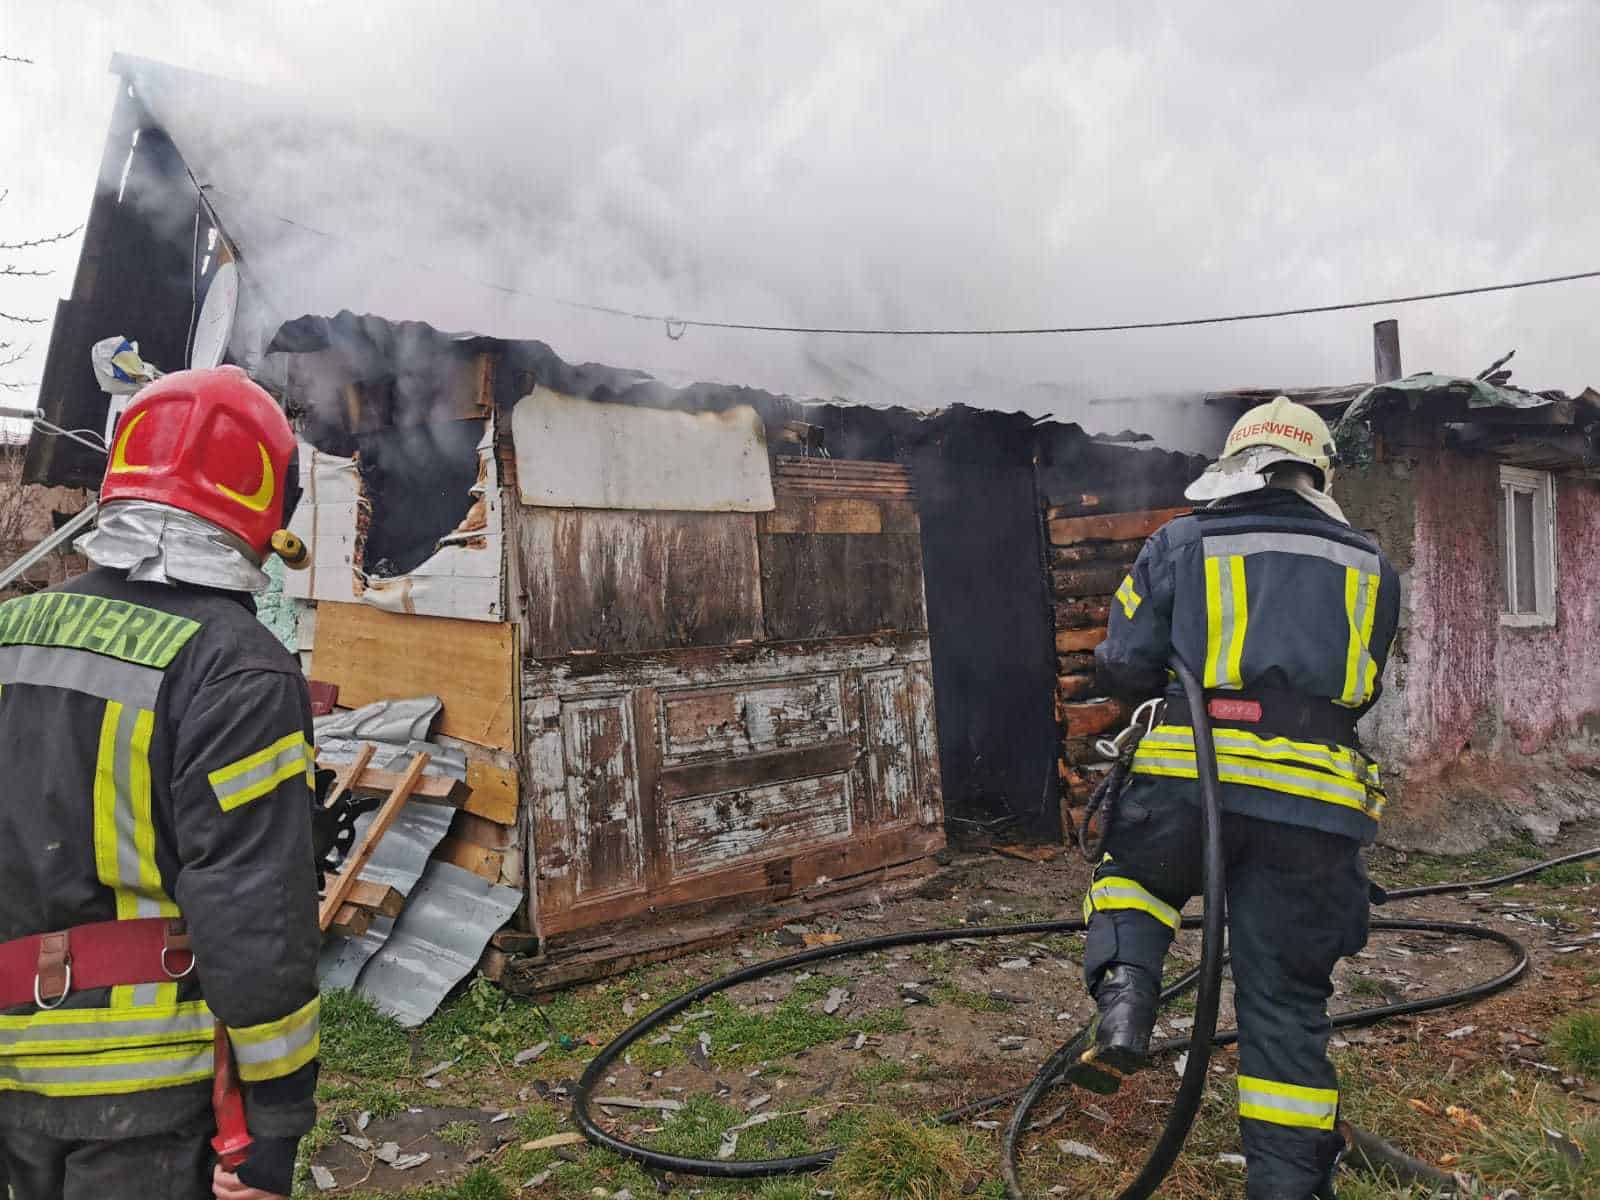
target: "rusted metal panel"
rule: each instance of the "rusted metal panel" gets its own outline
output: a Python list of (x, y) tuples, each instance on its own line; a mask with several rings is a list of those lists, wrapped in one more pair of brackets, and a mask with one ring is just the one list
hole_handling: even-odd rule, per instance
[(848, 776), (830, 775), (728, 793), (689, 798), (673, 804), (670, 809), (671, 849), (675, 874), (695, 873), (737, 861), (757, 861), (779, 853), (792, 853), (796, 848), (849, 837), (852, 827)]
[(762, 607), (754, 515), (576, 510), (519, 508), (509, 515), (515, 547), (513, 587), (518, 590), (525, 651), (533, 657), (549, 657), (579, 651), (623, 652), (752, 641), (763, 636)]
[(676, 763), (711, 754), (749, 753), (815, 743), (844, 736), (840, 676), (830, 675), (791, 682), (779, 682), (670, 694), (662, 698), (664, 761)]
[(884, 630), (921, 631), (926, 629), (920, 535), (887, 533), (875, 535), (841, 534), (835, 535), (771, 534), (760, 537), (763, 604), (768, 635), (777, 639), (814, 639), (866, 634)]
[(562, 706), (562, 727), (569, 808), (579, 815), (576, 829), (578, 846), (576, 890), (581, 897), (639, 886), (644, 872), (640, 833), (641, 817), (629, 704), (617, 698), (596, 698)]

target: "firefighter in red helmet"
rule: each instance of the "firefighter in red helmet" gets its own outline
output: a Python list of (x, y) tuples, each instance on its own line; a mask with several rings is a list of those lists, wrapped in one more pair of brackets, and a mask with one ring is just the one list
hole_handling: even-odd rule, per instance
[[(123, 416), (111, 445), (97, 528), (77, 544), (95, 567), (57, 588), (0, 603), (0, 758), (6, 769), (0, 808), (0, 1109), (0, 1156), (16, 1200), (108, 1200), (145, 1195), (158, 1179), (164, 1195), (256, 1200), (290, 1193), (297, 1142), (314, 1124), (319, 1008), (315, 969), (319, 946), (311, 828), (312, 728), (308, 690), (295, 659), (255, 617), (251, 595), (268, 585), (262, 564), (293, 511), (299, 485), (293, 432), (276, 402), (236, 367), (169, 374), (140, 392)], [(242, 1166), (226, 1171), (212, 1159), (213, 1036), (220, 1022), (242, 1085), (251, 1145)]]

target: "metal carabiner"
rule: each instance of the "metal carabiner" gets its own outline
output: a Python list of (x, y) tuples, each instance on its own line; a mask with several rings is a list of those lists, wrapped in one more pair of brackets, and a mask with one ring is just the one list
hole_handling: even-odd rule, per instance
[(41, 996), (39, 975), (36, 973), (33, 985), (33, 994), (36, 1006), (42, 1011), (49, 1011), (60, 1007), (71, 992), (72, 978), (72, 964), (70, 957), (64, 961), (65, 975), (65, 981), (62, 993), (52, 1002), (48, 1003)]
[(1114, 760), (1121, 757), (1131, 741), (1142, 738), (1151, 732), (1159, 722), (1165, 701), (1164, 697), (1153, 697), (1140, 704), (1134, 711), (1127, 726), (1111, 739), (1101, 738), (1096, 741), (1096, 749), (1104, 758)]

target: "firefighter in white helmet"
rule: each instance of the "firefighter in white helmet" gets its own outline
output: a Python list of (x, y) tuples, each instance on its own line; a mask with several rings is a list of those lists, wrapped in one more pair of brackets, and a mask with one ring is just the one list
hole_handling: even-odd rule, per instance
[(1219, 755), (1231, 962), (1240, 1032), (1239, 1109), (1251, 1200), (1302, 1200), (1333, 1195), (1332, 1172), (1339, 1152), (1337, 1079), (1325, 1052), (1331, 1028), (1326, 1009), (1334, 964), (1365, 945), (1368, 927), (1368, 886), (1359, 850), (1374, 837), (1385, 800), (1376, 767), (1360, 750), (1355, 722), (1374, 703), (1398, 621), (1399, 579), (1372, 537), (1352, 529), (1328, 491), (1336, 451), (1327, 425), (1315, 412), (1282, 396), (1246, 412), (1229, 433), (1222, 455), (1185, 492), (1203, 507), (1166, 525), (1149, 539), (1113, 601), (1108, 639), (1096, 650), (1097, 675), (1109, 693), (1131, 698), (1164, 693), (1164, 715), (1140, 743), (1084, 907), (1090, 923), (1083, 969), (1099, 1010), (1094, 1043), (1076, 1075), (1110, 1089), (1145, 1060), (1165, 957), (1184, 905), (1201, 887), (1201, 823), (1192, 719), (1183, 691), (1167, 674), (1176, 653), (1203, 682)]

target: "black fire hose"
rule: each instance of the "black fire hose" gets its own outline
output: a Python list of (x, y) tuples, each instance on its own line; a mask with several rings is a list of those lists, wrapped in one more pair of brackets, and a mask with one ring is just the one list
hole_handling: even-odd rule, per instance
[[(838, 1154), (837, 1146), (787, 1158), (731, 1161), (692, 1158), (660, 1152), (619, 1139), (598, 1125), (592, 1110), (594, 1094), (614, 1062), (643, 1037), (710, 996), (748, 982), (826, 961), (891, 948), (948, 941), (1083, 932), (1087, 925), (1080, 917), (1056, 921), (899, 932), (816, 948), (749, 966), (701, 985), (641, 1018), (600, 1050), (584, 1072), (574, 1091), (573, 1112), (577, 1127), (589, 1142), (653, 1170), (724, 1179), (749, 1179), (805, 1173), (826, 1168)], [(1188, 1048), (1191, 1055), (1168, 1123), (1139, 1176), (1120, 1196), (1149, 1196), (1179, 1153), (1200, 1100), (1210, 1048), (1237, 1041), (1237, 1030), (1214, 1031), (1221, 967), (1226, 961), (1219, 932), (1223, 917), (1220, 816), (1208, 812), (1207, 833), (1207, 908), (1203, 918), (1185, 918), (1184, 928), (1203, 928), (1216, 916), (1215, 961), (1207, 958), (1208, 943), (1202, 946), (1202, 964), (1162, 990), (1163, 1003), (1210, 978), (1209, 994), (1197, 997), (1196, 1026), (1190, 1038), (1168, 1040), (1151, 1046), (1152, 1056)], [(1482, 1000), (1512, 985), (1530, 965), (1526, 948), (1513, 937), (1481, 925), (1446, 921), (1373, 919), (1372, 930), (1434, 933), (1493, 941), (1511, 952), (1512, 964), (1496, 976), (1444, 994), (1343, 1013), (1332, 1019), (1333, 1028), (1364, 1027), (1389, 1019)], [(1019, 1101), (1008, 1128), (1002, 1160), (1009, 1188), (1015, 1188), (1016, 1131), (1024, 1129), (1028, 1112), (1060, 1078), (1060, 1069), (1086, 1044), (1087, 1030), (1081, 1030), (1061, 1049), (1028, 1087), (986, 1097), (939, 1115), (939, 1123), (952, 1123), (1014, 1100)], [(1487, 889), (1533, 876), (1553, 866), (1600, 857), (1600, 845), (1490, 880), (1425, 886), (1389, 892), (1386, 901)], [(1204, 704), (1194, 704), (1197, 762), (1208, 764), (1215, 795), (1215, 759)], [(1184, 1112), (1190, 1078), (1198, 1080)], [(1208, 772), (1202, 767), (1201, 781), (1204, 800)]]

